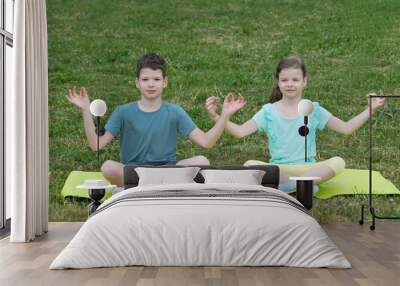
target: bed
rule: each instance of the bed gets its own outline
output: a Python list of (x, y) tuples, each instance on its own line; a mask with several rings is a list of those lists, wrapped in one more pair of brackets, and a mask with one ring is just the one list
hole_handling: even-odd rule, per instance
[[(318, 223), (296, 199), (276, 189), (279, 178), (279, 170), (276, 166), (224, 167), (205, 166), (192, 170), (190, 174), (173, 174), (180, 168), (144, 168), (140, 166), (129, 166), (124, 169), (124, 178), (126, 189), (107, 200), (91, 215), (72, 240), (50, 265), (50, 269), (109, 267), (136, 265), (153, 266), (277, 266), (351, 268), (350, 264), (343, 254), (330, 239)], [(186, 176), (192, 181), (179, 181)], [(246, 172), (253, 173), (253, 177), (246, 176)], [(158, 171), (162, 178), (155, 179)], [(178, 171), (185, 172), (186, 167)]]

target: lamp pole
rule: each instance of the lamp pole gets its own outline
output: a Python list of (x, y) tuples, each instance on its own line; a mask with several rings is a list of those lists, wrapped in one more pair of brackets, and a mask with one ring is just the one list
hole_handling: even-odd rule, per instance
[(298, 131), (300, 135), (305, 137), (305, 162), (307, 162), (307, 136), (309, 132), (309, 128), (307, 127), (308, 123), (308, 115), (312, 114), (313, 108), (313, 104), (310, 100), (306, 99), (302, 99), (298, 104), (298, 113), (304, 116), (304, 125), (300, 127)]
[(304, 121), (305, 133), (304, 138), (305, 136), (305, 162), (307, 162), (307, 136), (309, 132), (309, 130), (307, 126), (308, 122), (308, 116), (304, 116)]
[(96, 128), (97, 138), (97, 154), (98, 166), (100, 169), (100, 155), (99, 144), (100, 128), (100, 116), (96, 116), (96, 120), (97, 124)]
[(300, 127), (298, 131), (300, 135), (304, 137), (305, 139), (305, 162), (307, 162), (307, 136), (309, 132), (309, 128), (307, 127), (308, 121), (308, 116), (304, 116), (304, 125)]

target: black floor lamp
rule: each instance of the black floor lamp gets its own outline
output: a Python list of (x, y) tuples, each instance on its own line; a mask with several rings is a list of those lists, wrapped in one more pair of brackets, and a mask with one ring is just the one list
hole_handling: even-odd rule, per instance
[[(288, 179), (296, 180), (296, 196), (297, 200), (301, 202), (305, 208), (309, 210), (313, 207), (313, 188), (314, 180), (319, 179), (318, 177), (306, 177), (291, 177)], [(308, 122), (308, 117), (313, 111), (313, 104), (309, 99), (304, 99), (299, 102), (298, 107), (298, 113), (304, 117), (304, 125), (298, 129), (299, 134), (305, 138), (305, 158), (304, 156), (305, 163), (308, 161), (307, 156), (307, 137), (309, 130), (307, 126)]]
[(90, 105), (90, 111), (92, 115), (96, 117), (96, 127), (95, 131), (97, 135), (97, 153), (98, 165), (100, 169), (100, 160), (99, 153), (100, 155), (99, 144), (99, 137), (103, 135), (104, 135), (105, 131), (104, 127), (100, 123), (100, 117), (104, 116), (106, 112), (107, 108), (106, 104), (103, 100), (99, 99), (95, 99), (97, 100), (92, 101)]
[[(400, 217), (396, 217), (380, 216), (376, 214), (376, 211), (373, 205), (372, 198), (372, 108), (370, 103), (369, 106), (369, 201), (368, 205), (363, 204), (362, 206), (361, 204), (361, 217), (359, 221), (360, 226), (364, 223), (364, 211), (366, 207), (368, 208), (371, 214), (372, 218), (372, 224), (370, 225), (370, 229), (373, 230), (375, 229), (375, 225), (376, 219), (400, 219)], [(393, 96), (373, 95), (369, 95), (369, 101), (371, 102), (372, 98), (395, 98), (400, 99), (400, 96)]]
[(305, 139), (305, 162), (307, 162), (307, 136), (309, 132), (309, 130), (307, 126), (308, 122), (308, 116), (312, 113), (313, 109), (313, 105), (311, 101), (307, 99), (304, 99), (299, 102), (298, 107), (298, 113), (303, 116), (304, 116), (304, 125), (300, 127), (298, 131), (300, 135), (304, 137)]
[[(102, 180), (88, 180), (82, 185), (78, 188), (83, 188), (88, 190), (89, 197), (92, 201), (88, 207), (88, 215), (90, 216), (98, 208), (101, 203), (100, 201), (104, 196), (106, 192), (106, 188), (114, 187), (116, 186), (110, 185)], [(100, 170), (100, 158), (99, 137), (104, 135), (105, 131), (104, 127), (100, 123), (100, 117), (104, 116), (106, 112), (107, 108), (106, 104), (102, 99), (97, 99), (92, 101), (90, 105), (90, 113), (96, 117), (95, 126), (95, 132), (97, 136), (97, 154), (98, 166)]]

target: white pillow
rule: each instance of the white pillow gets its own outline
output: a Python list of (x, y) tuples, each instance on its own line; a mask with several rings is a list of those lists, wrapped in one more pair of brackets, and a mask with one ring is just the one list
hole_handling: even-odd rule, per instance
[(197, 174), (200, 169), (199, 167), (193, 167), (171, 168), (152, 168), (138, 167), (134, 169), (138, 175), (139, 179), (138, 186), (159, 185), (172, 184), (176, 184), (195, 183), (193, 179), (195, 178)]
[(261, 185), (262, 179), (266, 172), (262, 170), (222, 170), (208, 169), (200, 171), (205, 180), (205, 183), (229, 183), (244, 184), (257, 185)]

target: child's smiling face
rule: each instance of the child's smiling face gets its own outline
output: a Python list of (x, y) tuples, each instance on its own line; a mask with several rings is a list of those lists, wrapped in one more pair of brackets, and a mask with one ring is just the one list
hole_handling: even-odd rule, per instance
[(141, 96), (147, 99), (155, 99), (162, 96), (163, 89), (167, 86), (167, 79), (163, 77), (162, 71), (159, 69), (155, 70), (148, 68), (143, 68), (140, 72), (139, 78), (136, 79), (136, 87), (140, 90)]
[(298, 68), (287, 68), (281, 70), (279, 74), (278, 85), (283, 96), (292, 99), (297, 98), (301, 98), (304, 89), (307, 83), (307, 79), (304, 76), (302, 70)]

